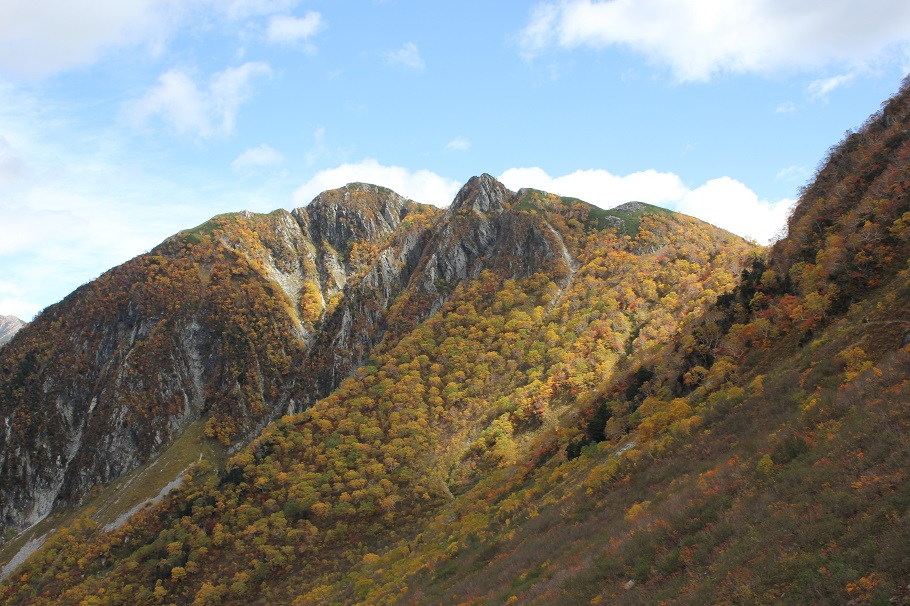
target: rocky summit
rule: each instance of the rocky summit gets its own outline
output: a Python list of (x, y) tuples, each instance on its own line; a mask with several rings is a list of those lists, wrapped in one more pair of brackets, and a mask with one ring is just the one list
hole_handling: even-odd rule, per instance
[[(385, 344), (386, 348), (444, 306), (459, 285), (491, 270), (504, 279), (526, 279), (537, 273), (553, 277), (562, 288), (567, 287), (578, 265), (557, 225), (574, 213), (594, 227), (602, 211), (534, 191), (512, 192), (488, 175), (470, 179), (446, 211), (412, 202), (385, 188), (359, 183), (319, 194), (307, 207), (261, 215), (246, 212), (219, 216), (198, 227), (177, 234), (152, 251), (114, 269), (39, 315), (17, 343), (4, 350), (0, 364), (5, 379), (0, 411), (8, 421), (0, 488), (0, 513), (6, 526), (23, 529), (41, 520), (56, 507), (79, 505), (94, 487), (108, 483), (153, 459), (196, 421), (205, 420), (206, 434), (233, 452), (281, 415), (300, 412), (331, 392)], [(736, 242), (729, 234), (715, 232), (719, 243)]]

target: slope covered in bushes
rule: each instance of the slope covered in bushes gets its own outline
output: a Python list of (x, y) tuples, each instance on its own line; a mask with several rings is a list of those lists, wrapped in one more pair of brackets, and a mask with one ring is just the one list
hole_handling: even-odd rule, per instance
[(219, 471), (201, 463), (187, 470), (182, 486), (117, 530), (104, 533), (87, 518), (57, 534), (0, 588), (0, 598), (11, 604), (314, 604), (554, 604), (775, 604), (910, 603), (910, 560), (904, 538), (910, 534), (910, 407), (910, 89), (906, 85), (875, 117), (831, 152), (791, 216), (788, 237), (764, 251), (696, 220), (640, 205), (605, 214), (577, 201), (528, 190), (512, 194), (488, 177), (470, 181), (429, 237), (406, 290), (388, 309), (386, 336), (338, 389), (305, 411), (275, 421)]

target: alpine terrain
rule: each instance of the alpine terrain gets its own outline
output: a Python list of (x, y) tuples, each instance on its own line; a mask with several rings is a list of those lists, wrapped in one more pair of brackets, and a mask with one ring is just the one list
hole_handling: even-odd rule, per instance
[(634, 201), (606, 212), (585, 202), (529, 189), (511, 192), (489, 174), (471, 178), (444, 211), (364, 183), (326, 192), (294, 212), (225, 214), (169, 238), (155, 249), (111, 270), (40, 314), (0, 351), (0, 507), (3, 604), (910, 604), (910, 214), (910, 83), (865, 123), (832, 148), (791, 213), (786, 237), (765, 249), (691, 217)]

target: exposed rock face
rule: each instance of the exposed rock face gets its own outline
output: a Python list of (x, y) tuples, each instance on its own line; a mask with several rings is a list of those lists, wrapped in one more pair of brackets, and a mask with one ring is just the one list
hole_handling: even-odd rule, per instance
[[(56, 506), (79, 503), (96, 484), (112, 481), (153, 457), (194, 420), (209, 418), (213, 434), (235, 449), (257, 434), (266, 423), (282, 414), (301, 410), (331, 390), (365, 359), (384, 336), (384, 317), (407, 284), (419, 262), (442, 210), (413, 203), (389, 190), (372, 185), (354, 184), (321, 194), (308, 207), (262, 215), (245, 212), (218, 217), (196, 229), (175, 235), (150, 253), (117, 268), (43, 312), (30, 327), (25, 339), (4, 348), (0, 358), (0, 526), (26, 527), (40, 520)], [(402, 220), (416, 213), (424, 218), (419, 224), (402, 228)]]
[(497, 269), (514, 276), (528, 275), (561, 257), (561, 245), (546, 226), (535, 222), (525, 215), (517, 215), (505, 210), (517, 201), (518, 195), (510, 191), (488, 174), (473, 178), (460, 190), (446, 213), (446, 220), (437, 232), (431, 253), (422, 269), (419, 285), (421, 291), (437, 295), (432, 307), (435, 312), (446, 300), (446, 293), (461, 280), (476, 276), (485, 269)]
[(503, 213), (506, 205), (515, 196), (505, 186), (487, 173), (477, 177), (471, 178), (458, 193), (448, 211), (447, 215), (451, 216), (465, 209), (471, 209), (479, 213)]
[(0, 315), (0, 347), (10, 341), (15, 334), (25, 325), (25, 322), (13, 316), (8, 316)]
[(488, 269), (510, 278), (545, 271), (563, 285), (572, 278), (574, 262), (558, 230), (537, 214), (517, 210), (520, 197), (486, 174), (469, 180), (446, 211), (420, 205), (379, 186), (356, 184), (325, 192), (304, 208), (261, 215), (245, 212), (222, 216), (170, 238), (153, 251), (108, 272), (39, 315), (13, 343), (0, 349), (0, 526), (25, 527), (43, 518), (56, 506), (80, 503), (96, 484), (110, 482), (154, 457), (192, 422), (206, 418), (208, 433), (235, 450), (278, 416), (302, 410), (332, 391), (379, 347), (387, 346), (444, 305), (461, 281)]
[(320, 194), (304, 209), (298, 209), (298, 215), (306, 214), (311, 231), (310, 235), (314, 241), (322, 240), (338, 251), (344, 250), (355, 242), (379, 242), (391, 235), (399, 225), (407, 212), (407, 200), (390, 190), (369, 184), (355, 183), (338, 190), (333, 190)]

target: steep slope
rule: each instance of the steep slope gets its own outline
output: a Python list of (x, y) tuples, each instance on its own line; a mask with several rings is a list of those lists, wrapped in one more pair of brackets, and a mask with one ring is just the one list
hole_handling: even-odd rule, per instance
[[(564, 288), (575, 272), (574, 261), (559, 230), (528, 212), (531, 198), (546, 199), (545, 194), (511, 193), (487, 174), (469, 181), (445, 213), (410, 202), (386, 189), (358, 183), (319, 195), (307, 208), (261, 215), (243, 213), (219, 216), (198, 227), (175, 235), (155, 250), (107, 273), (40, 315), (19, 342), (0, 355), (0, 412), (4, 419), (3, 449), (0, 453), (0, 512), (5, 527), (29, 527), (58, 506), (79, 504), (94, 487), (119, 478), (158, 455), (196, 420), (205, 420), (207, 435), (236, 450), (276, 416), (301, 410), (327, 395), (384, 342), (387, 349), (442, 306), (462, 280), (477, 278), (484, 269), (518, 279), (543, 271)], [(581, 217), (591, 225), (622, 227), (622, 219), (576, 201)]]
[[(384, 290), (402, 287), (438, 210), (407, 201), (387, 189), (356, 184), (322, 195), (306, 208), (263, 215), (244, 213), (220, 216), (193, 230), (177, 234), (151, 252), (114, 269), (43, 312), (11, 344), (0, 350), (0, 416), (3, 420), (0, 459), (0, 520), (3, 526), (24, 527), (39, 521), (56, 505), (77, 504), (96, 486), (122, 476), (162, 451), (194, 420), (207, 419), (207, 435), (235, 448), (257, 434), (268, 421), (284, 413), (301, 409), (335, 386), (350, 366), (334, 360), (331, 349), (320, 349), (318, 360), (309, 356), (323, 328), (337, 329), (331, 318), (340, 314), (358, 321), (366, 346), (382, 337), (381, 327), (363, 318), (364, 311), (337, 305), (346, 290), (370, 292), (370, 275), (390, 259), (413, 259), (384, 273)], [(339, 370), (325, 380), (322, 364)], [(322, 340), (347, 339), (347, 334), (331, 333)], [(381, 308), (389, 300), (365, 294)], [(343, 350), (350, 344), (344, 340), (334, 349)]]
[[(426, 562), (434, 562), (439, 542), (425, 546), (418, 532), (433, 532), (434, 520), (487, 494), (494, 484), (513, 487), (522, 470), (541, 470), (565, 458), (564, 447), (577, 436), (578, 413), (591, 407), (606, 389), (655, 356), (722, 294), (730, 291), (752, 248), (739, 238), (691, 218), (638, 204), (607, 213), (584, 203), (532, 190), (511, 193), (487, 174), (470, 180), (427, 235), (420, 256), (396, 257), (349, 282), (310, 351), (337, 347), (342, 365), (364, 363), (330, 395), (302, 413), (284, 417), (231, 459), (222, 474), (201, 463), (188, 471), (180, 488), (118, 529), (103, 534), (89, 518), (56, 535), (4, 586), (2, 597), (11, 603), (75, 604), (90, 596), (143, 603), (297, 603), (388, 601), (408, 596), (400, 582), (415, 572), (389, 566), (383, 572), (402, 575), (379, 584), (360, 575), (385, 556), (395, 564), (422, 565), (405, 555), (432, 546)], [(406, 286), (384, 314), (375, 315), (360, 286), (390, 283), (378, 268), (413, 267)], [(356, 335), (364, 320), (382, 328), (383, 338), (352, 353), (347, 340), (324, 335)]]
[[(88, 518), (56, 535), (0, 589), (0, 599), (11, 604), (141, 603), (596, 604), (908, 604), (910, 513), (910, 378), (910, 83), (828, 156), (790, 218), (788, 237), (764, 253), (694, 220), (637, 204), (606, 213), (576, 201), (529, 190), (510, 194), (486, 176), (472, 181), (433, 231), (403, 293), (386, 315), (386, 339), (339, 389), (304, 412), (282, 418), (231, 459), (222, 474), (200, 464), (189, 471), (184, 485), (116, 531), (103, 533)], [(407, 318), (407, 310), (437, 310), (422, 321)]]
[(13, 316), (6, 316), (0, 315), (0, 346), (1, 346), (9, 342), (12, 338), (25, 324), (23, 321)]
[(366, 557), (338, 580), (328, 579), (323, 593), (340, 603), (710, 604), (910, 604), (910, 563), (905, 538), (910, 535), (910, 433), (910, 230), (910, 81), (878, 113), (831, 152), (790, 218), (788, 236), (742, 272), (736, 288), (705, 314), (691, 317), (680, 337), (596, 390), (574, 431), (564, 428), (557, 440), (561, 453), (540, 466), (531, 459), (492, 473), (421, 526), (419, 537)]

